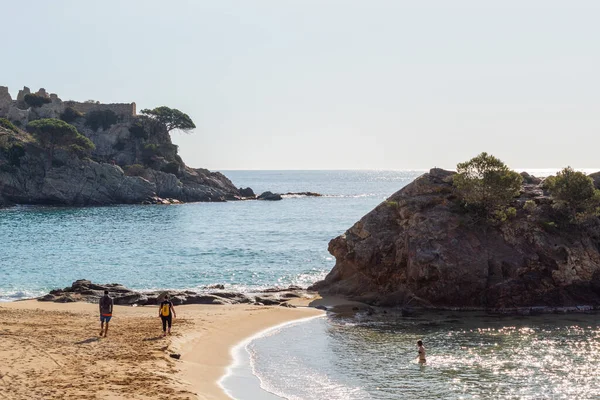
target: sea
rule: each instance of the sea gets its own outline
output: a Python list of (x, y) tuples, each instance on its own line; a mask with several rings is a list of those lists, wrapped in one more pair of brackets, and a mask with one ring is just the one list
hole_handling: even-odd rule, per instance
[[(84, 208), (22, 206), (0, 209), (0, 301), (10, 301), (39, 296), (55, 288), (64, 288), (79, 278), (101, 283), (119, 283), (137, 290), (175, 289), (204, 290), (208, 285), (221, 284), (231, 290), (246, 292), (272, 287), (307, 286), (324, 278), (336, 262), (327, 250), (328, 241), (343, 233), (371, 209), (426, 171), (368, 171), (221, 171), (239, 187), (252, 187), (255, 192), (319, 192), (322, 197), (286, 196), (280, 201), (253, 201), (140, 206), (136, 205)], [(391, 310), (385, 314), (340, 317), (332, 314), (270, 328), (234, 348), (234, 363), (220, 383), (231, 396), (238, 399), (582, 399), (600, 398), (600, 320), (596, 314), (501, 317), (467, 312), (425, 313), (405, 318)], [(417, 364), (416, 340), (423, 340), (427, 353), (427, 364)], [(527, 170), (535, 176), (547, 176), (556, 170)]]

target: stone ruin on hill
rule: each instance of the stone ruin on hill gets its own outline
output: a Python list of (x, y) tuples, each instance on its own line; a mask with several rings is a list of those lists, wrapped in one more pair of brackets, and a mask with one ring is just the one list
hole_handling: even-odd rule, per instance
[(32, 120), (42, 118), (59, 118), (66, 108), (70, 107), (84, 114), (91, 111), (112, 110), (117, 116), (121, 122), (127, 122), (136, 116), (136, 103), (118, 103), (104, 104), (92, 101), (80, 102), (70, 100), (66, 101), (62, 101), (55, 93), (48, 94), (44, 88), (40, 88), (35, 94), (51, 101), (38, 107), (31, 107), (25, 103), (25, 96), (32, 93), (28, 87), (24, 87), (19, 91), (16, 99), (12, 99), (7, 86), (0, 86), (0, 118), (6, 118), (18, 125), (24, 127)]

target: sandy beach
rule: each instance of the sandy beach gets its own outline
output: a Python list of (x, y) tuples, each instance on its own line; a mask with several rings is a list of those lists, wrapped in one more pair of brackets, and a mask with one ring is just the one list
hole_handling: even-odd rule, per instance
[[(107, 338), (99, 338), (98, 305), (85, 303), (47, 303), (30, 300), (0, 304), (0, 399), (204, 399), (229, 399), (218, 383), (232, 360), (230, 349), (244, 339), (272, 326), (294, 320), (322, 314), (320, 310), (301, 306), (308, 304), (308, 300), (297, 302), (300, 307), (294, 308), (245, 305), (189, 305), (176, 307), (177, 317), (174, 321), (172, 336), (163, 339), (157, 307), (135, 307), (115, 306), (114, 312)], [(179, 361), (169, 356), (173, 353), (181, 354)]]

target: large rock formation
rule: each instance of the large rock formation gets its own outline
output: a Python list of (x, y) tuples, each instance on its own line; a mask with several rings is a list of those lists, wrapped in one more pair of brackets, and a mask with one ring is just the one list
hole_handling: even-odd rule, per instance
[[(73, 112), (68, 122), (95, 144), (95, 149), (87, 156), (78, 155), (67, 147), (55, 149), (53, 157), (25, 130), (0, 127), (0, 206), (12, 204), (95, 205), (150, 202), (155, 203), (156, 197), (175, 199), (186, 202), (235, 200), (243, 197), (230, 180), (220, 173), (187, 167), (179, 155), (177, 146), (173, 144), (165, 125), (157, 124), (147, 127), (148, 120), (135, 114), (135, 103), (111, 104), (101, 104), (97, 102), (85, 102), (63, 101), (54, 94), (49, 94), (42, 88), (35, 95), (47, 98), (47, 103), (39, 107), (28, 107), (24, 99), (31, 91), (26, 87), (20, 91), (17, 100), (12, 100), (6, 87), (0, 87), (0, 118), (6, 118), (23, 129), (30, 121), (42, 118), (61, 118), (66, 110)], [(115, 118), (106, 126), (90, 124), (87, 113), (107, 112)]]
[(329, 242), (329, 252), (337, 258), (335, 266), (325, 279), (311, 288), (327, 294), (339, 294), (371, 304), (386, 306), (464, 307), (500, 308), (548, 306), (600, 305), (600, 223), (597, 218), (584, 225), (558, 227), (552, 220), (553, 212), (550, 198), (545, 196), (539, 183), (525, 184), (523, 192), (513, 205), (517, 210), (517, 216), (502, 223), (492, 223), (478, 220), (461, 208), (452, 186), (452, 172), (433, 169), (387, 199), (343, 234)]

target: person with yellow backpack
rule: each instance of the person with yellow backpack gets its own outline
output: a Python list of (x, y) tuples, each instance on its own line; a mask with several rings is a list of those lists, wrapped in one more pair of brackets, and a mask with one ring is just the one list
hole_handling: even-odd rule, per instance
[(168, 327), (168, 334), (171, 335), (172, 318), (176, 318), (176, 315), (173, 304), (169, 299), (168, 293), (164, 298), (160, 305), (159, 310), (159, 316), (162, 321), (163, 332), (163, 336), (167, 336), (167, 325)]

